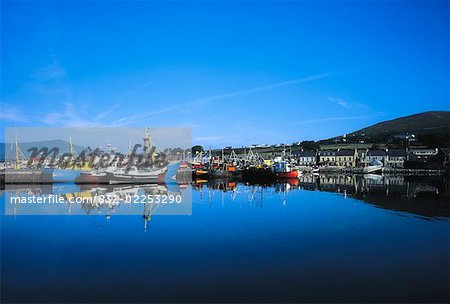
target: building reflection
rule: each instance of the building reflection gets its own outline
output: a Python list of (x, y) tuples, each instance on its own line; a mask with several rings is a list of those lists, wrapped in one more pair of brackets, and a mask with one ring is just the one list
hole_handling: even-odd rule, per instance
[(417, 215), (429, 217), (450, 217), (450, 194), (448, 180), (441, 176), (427, 176), (381, 175), (372, 174), (362, 175), (344, 175), (340, 174), (330, 175), (318, 175), (311, 174), (300, 176), (299, 179), (287, 180), (279, 180), (272, 183), (240, 183), (223, 180), (216, 180), (208, 182), (194, 183), (193, 188), (201, 192), (200, 201), (206, 191), (209, 198), (216, 190), (224, 194), (230, 193), (233, 201), (237, 195), (245, 193), (248, 203), (263, 207), (265, 191), (269, 190), (282, 196), (281, 203), (284, 207), (289, 201), (294, 202), (298, 198), (285, 196), (288, 192), (297, 190), (318, 191), (337, 193), (347, 197), (357, 199), (377, 206), (382, 208), (411, 213)]
[[(318, 175), (302, 175), (299, 179), (285, 180), (278, 180), (271, 183), (243, 183), (233, 180), (215, 180), (178, 184), (175, 189), (170, 189), (165, 185), (154, 184), (142, 185), (86, 185), (78, 186), (69, 184), (29, 185), (9, 185), (6, 191), (15, 196), (44, 196), (54, 194), (61, 196), (68, 201), (71, 198), (93, 198), (86, 203), (80, 204), (67, 203), (63, 214), (80, 214), (80, 208), (83, 214), (100, 214), (105, 216), (107, 220), (114, 214), (118, 214), (117, 209), (121, 206), (122, 215), (124, 206), (131, 208), (130, 204), (125, 204), (128, 197), (176, 193), (182, 193), (192, 189), (197, 193), (194, 201), (198, 203), (206, 202), (211, 205), (218, 203), (222, 205), (235, 203), (248, 205), (263, 208), (265, 200), (274, 198), (284, 207), (299, 200), (298, 196), (289, 196), (290, 192), (301, 190), (308, 191), (319, 191), (337, 193), (345, 197), (357, 199), (385, 209), (406, 212), (414, 215), (428, 217), (450, 217), (450, 197), (448, 180), (441, 176), (425, 176), (419, 177), (399, 175), (377, 175), (373, 174), (363, 175)], [(139, 213), (135, 209), (126, 214), (141, 214), (144, 224), (144, 231), (148, 230), (152, 216), (158, 213), (160, 206), (149, 202), (139, 205)], [(99, 203), (95, 198), (101, 196), (111, 196), (119, 199), (113, 202)], [(13, 205), (12, 213), (17, 215), (17, 208), (22, 206)]]

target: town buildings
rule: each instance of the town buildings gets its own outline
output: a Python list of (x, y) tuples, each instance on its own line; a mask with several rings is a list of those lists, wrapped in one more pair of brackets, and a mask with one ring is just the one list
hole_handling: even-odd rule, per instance
[(442, 169), (445, 165), (444, 163), (449, 161), (449, 154), (448, 149), (444, 148), (440, 149), (415, 146), (411, 146), (404, 149), (399, 148), (395, 149), (327, 149), (316, 151), (310, 151), (296, 150), (292, 152), (292, 158), (295, 159), (297, 164), (301, 166), (334, 166), (350, 168), (365, 167), (373, 165), (379, 165), (388, 169)]

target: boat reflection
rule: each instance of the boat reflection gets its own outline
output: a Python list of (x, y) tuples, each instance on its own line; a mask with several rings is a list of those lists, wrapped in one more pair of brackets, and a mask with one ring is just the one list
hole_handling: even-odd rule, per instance
[[(108, 220), (112, 214), (131, 215), (142, 215), (146, 225), (154, 214), (183, 214), (183, 212), (190, 212), (191, 204), (189, 199), (185, 204), (187, 208), (183, 209), (183, 204), (175, 204), (170, 201), (180, 197), (179, 202), (188, 189), (181, 190), (176, 184), (167, 185), (163, 184), (115, 185), (78, 185), (66, 183), (60, 184), (24, 185), (10, 185), (1, 193), (5, 204), (5, 214), (12, 215), (105, 215)], [(23, 202), (30, 199), (34, 201), (27, 203)], [(35, 203), (40, 199), (42, 203)], [(163, 198), (167, 200), (163, 203)]]
[(272, 183), (238, 183), (234, 181), (220, 180), (215, 180), (207, 182), (193, 183), (193, 187), (201, 192), (206, 189), (210, 191), (220, 191), (224, 193), (230, 193), (233, 201), (238, 193), (246, 193), (249, 203), (256, 202), (257, 207), (263, 205), (264, 190), (270, 189), (274, 193), (281, 194), (281, 202), (284, 207), (290, 201), (295, 202), (298, 198), (285, 196), (287, 192), (300, 190), (330, 192), (369, 203), (378, 207), (395, 211), (399, 211), (430, 218), (437, 217), (450, 217), (450, 192), (449, 181), (441, 176), (423, 176), (419, 177), (398, 175), (377, 175), (373, 174), (361, 175), (311, 175), (302, 175), (297, 179), (278, 180)]
[[(191, 195), (190, 189), (195, 191), (194, 202), (201, 204), (206, 201), (211, 206), (219, 201), (221, 205), (234, 204), (247, 204), (251, 206), (264, 207), (264, 199), (274, 199), (287, 207), (291, 204), (305, 199), (288, 193), (298, 191), (318, 191), (336, 193), (346, 198), (353, 198), (387, 210), (399, 211), (426, 218), (450, 218), (449, 208), (450, 204), (449, 183), (445, 178), (433, 176), (427, 177), (417, 177), (397, 175), (368, 175), (304, 175), (296, 179), (277, 180), (271, 183), (244, 183), (234, 180), (218, 179), (207, 181), (197, 181), (190, 183), (167, 185), (154, 184), (142, 185), (76, 185), (72, 184), (34, 185), (9, 185), (5, 192), (12, 196), (47, 196), (55, 194), (61, 197), (68, 202), (77, 199), (86, 199), (83, 204), (69, 203), (65, 204), (52, 214), (98, 214), (105, 215), (108, 220), (112, 214), (126, 214), (141, 215), (146, 229), (153, 215), (159, 214), (160, 205), (151, 202), (143, 201), (137, 207), (130, 203), (130, 197), (145, 197), (149, 195), (175, 195), (180, 194)], [(17, 209), (25, 207), (13, 204), (12, 215), (25, 214)], [(98, 197), (114, 197), (112, 201), (100, 202)], [(219, 194), (221, 199), (216, 199)]]

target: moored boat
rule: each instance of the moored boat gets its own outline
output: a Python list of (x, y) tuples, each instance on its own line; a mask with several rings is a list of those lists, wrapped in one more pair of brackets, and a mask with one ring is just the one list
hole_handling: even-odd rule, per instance
[(253, 167), (248, 167), (242, 170), (242, 179), (245, 181), (262, 181), (269, 180), (273, 178), (273, 173), (269, 168), (265, 167), (255, 167), (251, 166)]
[(278, 179), (294, 179), (299, 177), (299, 172), (296, 170), (292, 170), (294, 171), (284, 172), (274, 172), (275, 177)]
[(363, 173), (367, 174), (368, 173), (381, 173), (383, 168), (383, 164), (380, 161), (376, 160), (367, 166), (363, 168)]
[(138, 170), (135, 166), (125, 169), (119, 169), (113, 172), (106, 172), (106, 182), (110, 184), (140, 183), (164, 183), (165, 178), (165, 174), (168, 168), (166, 167), (160, 169), (148, 170)]
[(80, 172), (80, 176), (75, 179), (75, 183), (78, 184), (101, 184), (106, 182), (106, 172), (86, 171), (82, 172)]
[(209, 176), (212, 178), (226, 178), (230, 179), (234, 178), (238, 178), (242, 177), (242, 171), (238, 170), (237, 166), (228, 164), (222, 164), (220, 167), (222, 168), (213, 169), (209, 171)]
[(299, 176), (299, 171), (295, 169), (292, 169), (290, 163), (286, 161), (279, 161), (272, 166), (272, 171), (276, 179), (291, 179), (298, 178)]

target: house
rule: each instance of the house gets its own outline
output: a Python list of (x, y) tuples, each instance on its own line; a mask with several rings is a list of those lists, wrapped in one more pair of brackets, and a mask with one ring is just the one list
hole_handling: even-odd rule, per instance
[(336, 165), (336, 151), (332, 150), (324, 150), (319, 152), (319, 164), (323, 165), (327, 165), (332, 166)]
[(406, 159), (407, 155), (405, 150), (401, 149), (388, 149), (386, 155), (386, 157), (385, 166), (389, 168), (404, 168), (404, 163)]
[(295, 150), (293, 151), (292, 152), (292, 156), (296, 159), (298, 164), (302, 166), (313, 166), (317, 164), (317, 152), (315, 151), (309, 151)]
[(403, 167), (410, 169), (442, 169), (444, 166), (445, 157), (445, 153), (437, 148), (433, 149), (434, 148), (418, 147), (408, 147), (406, 151), (407, 155), (406, 160)]
[(425, 161), (434, 157), (438, 155), (439, 152), (438, 148), (432, 149), (434, 148), (428, 148), (417, 146), (416, 147), (412, 146), (407, 148), (407, 160), (410, 161)]
[(369, 150), (366, 155), (365, 160), (364, 162), (368, 165), (380, 162), (383, 166), (386, 164), (386, 151), (384, 150), (379, 149), (377, 150)]
[(357, 155), (357, 151), (355, 150), (338, 150), (335, 155), (335, 161), (337, 166), (350, 167), (356, 167)]

